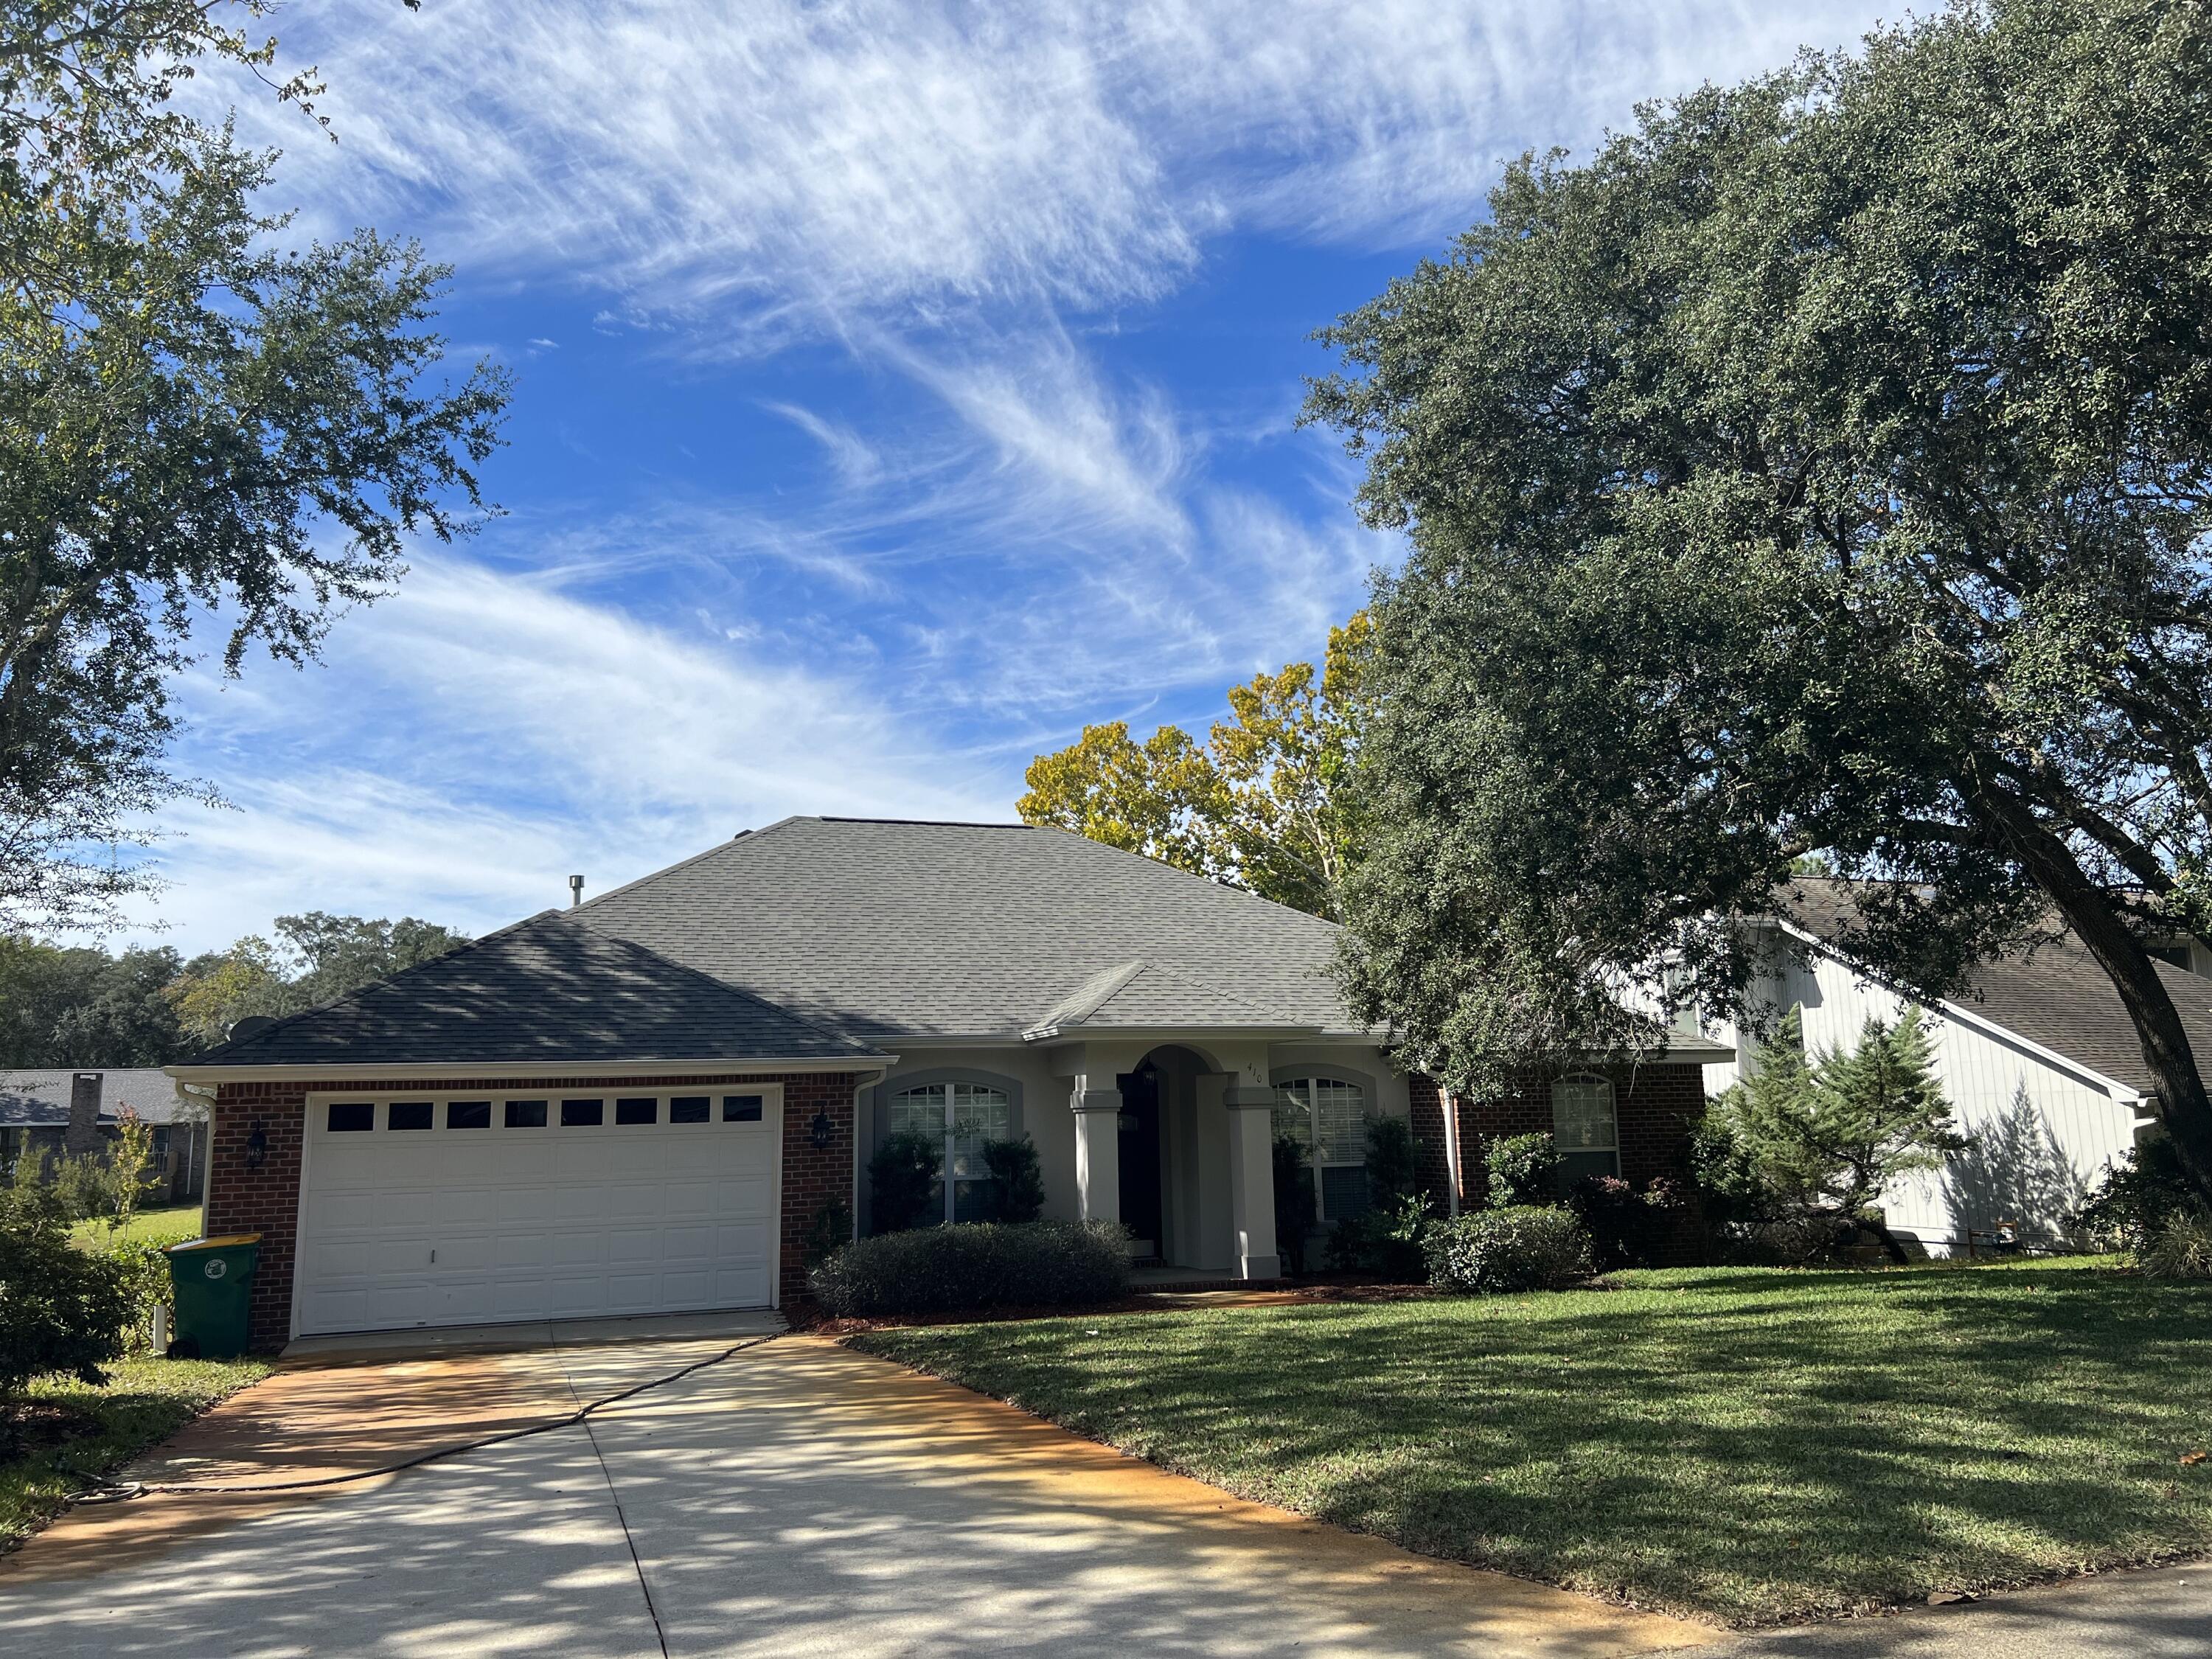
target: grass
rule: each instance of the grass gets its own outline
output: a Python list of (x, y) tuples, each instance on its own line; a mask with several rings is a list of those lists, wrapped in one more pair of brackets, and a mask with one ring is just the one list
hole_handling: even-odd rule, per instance
[(9, 1441), (0, 1451), (0, 1552), (12, 1548), (59, 1513), (72, 1495), (177, 1431), (224, 1396), (268, 1375), (272, 1366), (258, 1359), (174, 1361), (136, 1355), (114, 1364), (106, 1386), (89, 1386), (68, 1378), (49, 1377), (29, 1385), (22, 1421), (0, 1431)]
[(1241, 1495), (1394, 1540), (1411, 1548), (1644, 1605), (1744, 1624), (1829, 1615), (2212, 1550), (2212, 1461), (2182, 1461), (2212, 1446), (2212, 1285), (2148, 1282), (2103, 1261), (2080, 1260), (1869, 1272), (1700, 1268), (1617, 1274), (1608, 1289), (1497, 1298), (1314, 1304), (880, 1330), (854, 1345), (934, 1372)]
[[(202, 1208), (198, 1203), (140, 1208), (120, 1232), (131, 1243), (150, 1245), (171, 1243), (201, 1236)], [(89, 1220), (74, 1224), (71, 1235), (81, 1246), (101, 1251), (106, 1249), (114, 1237), (105, 1222)]]

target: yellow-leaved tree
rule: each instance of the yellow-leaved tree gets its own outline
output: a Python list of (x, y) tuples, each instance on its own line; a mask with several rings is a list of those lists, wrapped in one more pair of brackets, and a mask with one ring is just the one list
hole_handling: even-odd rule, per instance
[(1087, 726), (1076, 743), (1032, 762), (1018, 810), (1025, 823), (1066, 829), (1319, 915), (1336, 918), (1338, 889), (1359, 840), (1345, 787), (1358, 739), (1362, 667), (1370, 635), (1368, 616), (1361, 611), (1331, 633), (1322, 666), (1295, 662), (1228, 690), (1231, 719), (1214, 723), (1202, 744), (1179, 726), (1163, 726), (1140, 744), (1122, 720)]

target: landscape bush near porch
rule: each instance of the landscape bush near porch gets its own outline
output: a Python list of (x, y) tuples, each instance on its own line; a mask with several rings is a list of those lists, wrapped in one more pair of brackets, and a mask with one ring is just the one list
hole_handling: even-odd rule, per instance
[(1110, 1300), (1127, 1286), (1129, 1270), (1126, 1235), (1117, 1224), (1038, 1221), (1023, 1224), (956, 1224), (882, 1234), (856, 1241), (835, 1252), (810, 1273), (810, 1285), (820, 1307), (836, 1316), (867, 1316), (1024, 1306), (1077, 1306)]

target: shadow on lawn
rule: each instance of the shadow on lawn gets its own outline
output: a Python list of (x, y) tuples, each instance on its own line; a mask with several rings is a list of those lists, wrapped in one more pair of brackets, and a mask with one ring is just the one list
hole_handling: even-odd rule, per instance
[(1402, 1305), (1388, 1310), (1319, 1306), (1103, 1323), (1091, 1338), (1068, 1322), (889, 1347), (1102, 1437), (1246, 1493), (1441, 1555), (1746, 1620), (1855, 1609), (2212, 1545), (2212, 1467), (2181, 1468), (2207, 1401), (2202, 1342), (2212, 1331), (2212, 1291), (2087, 1271), (1718, 1273), (1601, 1293)]

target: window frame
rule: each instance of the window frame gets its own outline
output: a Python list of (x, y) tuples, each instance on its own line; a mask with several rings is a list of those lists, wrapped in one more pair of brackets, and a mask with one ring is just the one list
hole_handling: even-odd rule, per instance
[(979, 1149), (983, 1139), (1018, 1138), (1018, 1092), (1008, 1081), (969, 1073), (954, 1073), (886, 1081), (881, 1098), (881, 1139), (901, 1131), (892, 1126), (901, 1103), (915, 1095), (935, 1093), (941, 1097), (940, 1172), (938, 1182), (941, 1211), (939, 1224), (951, 1224), (958, 1219), (960, 1188), (973, 1188), (988, 1177), (987, 1173), (960, 1175), (957, 1171), (959, 1131), (954, 1091), (963, 1088), (995, 1094), (1005, 1112), (1003, 1137), (986, 1133), (976, 1139)]
[[(1323, 1065), (1295, 1065), (1275, 1068), (1270, 1085), (1277, 1097), (1271, 1112), (1271, 1132), (1279, 1133), (1285, 1111), (1304, 1110), (1304, 1133), (1294, 1136), (1304, 1142), (1307, 1154), (1306, 1164), (1313, 1176), (1315, 1222), (1323, 1226), (1350, 1217), (1330, 1217), (1326, 1198), (1326, 1170), (1366, 1167), (1365, 1125), (1385, 1115), (1373, 1079), (1342, 1068)], [(1358, 1112), (1361, 1144), (1357, 1159), (1329, 1156), (1324, 1146), (1318, 1085), (1356, 1091), (1359, 1103)], [(1304, 1085), (1308, 1095), (1303, 1107), (1285, 1105), (1284, 1091)]]
[[(480, 1079), (472, 1086), (310, 1091), (306, 1100), (312, 1140), (334, 1135), (342, 1139), (391, 1134), (390, 1109), (393, 1103), (428, 1103), (431, 1109), (430, 1142), (442, 1145), (447, 1133), (459, 1133), (473, 1143), (497, 1142), (501, 1138), (600, 1134), (612, 1138), (619, 1127), (633, 1139), (641, 1132), (759, 1133), (780, 1127), (784, 1086), (779, 1082), (738, 1081), (707, 1085), (623, 1084), (549, 1090), (527, 1079), (509, 1088), (485, 1088)], [(673, 1098), (696, 1098), (705, 1094), (715, 1103), (707, 1122), (677, 1122), (670, 1117), (669, 1104)], [(604, 1102), (602, 1121), (598, 1126), (561, 1123), (562, 1102), (594, 1099)], [(328, 1109), (334, 1104), (367, 1105), (371, 1114), (368, 1130), (330, 1128)], [(457, 1128), (449, 1122), (449, 1107), (455, 1103), (473, 1104), (488, 1101), (491, 1107), (489, 1125)], [(724, 1093), (757, 1096), (762, 1103), (759, 1117), (724, 1121), (720, 1107)], [(657, 1103), (653, 1123), (617, 1125), (616, 1102), (648, 1098)], [(506, 1113), (509, 1103), (544, 1106), (546, 1121), (539, 1124), (509, 1123)], [(416, 1128), (395, 1132), (405, 1135), (427, 1134)]]
[[(1553, 1140), (1561, 1158), (1561, 1188), (1572, 1186), (1566, 1175), (1566, 1160), (1571, 1158), (1589, 1158), (1602, 1154), (1611, 1158), (1611, 1171), (1591, 1171), (1620, 1178), (1621, 1171), (1620, 1147), (1620, 1090), (1614, 1080), (1601, 1073), (1584, 1070), (1563, 1073), (1551, 1079), (1547, 1094), (1551, 1113)], [(1561, 1091), (1567, 1086), (1590, 1084), (1601, 1085), (1606, 1093), (1607, 1117), (1611, 1127), (1611, 1140), (1608, 1146), (1581, 1145), (1570, 1147), (1564, 1136), (1561, 1110)]]

